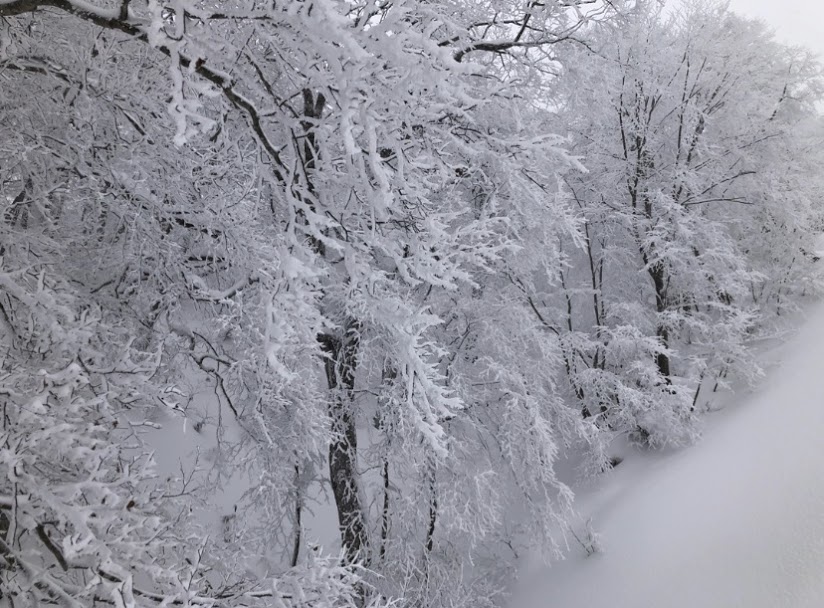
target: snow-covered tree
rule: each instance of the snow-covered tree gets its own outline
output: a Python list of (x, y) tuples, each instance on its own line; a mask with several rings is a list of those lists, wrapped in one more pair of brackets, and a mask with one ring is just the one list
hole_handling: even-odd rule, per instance
[[(581, 402), (585, 416), (597, 416), (609, 429), (636, 431), (653, 443), (691, 436), (697, 395), (702, 379), (723, 376), (731, 369), (755, 371), (745, 342), (775, 308), (763, 292), (803, 292), (812, 260), (809, 256), (817, 212), (810, 202), (820, 194), (820, 185), (808, 168), (811, 161), (810, 128), (820, 132), (815, 106), (819, 93), (819, 67), (808, 53), (777, 44), (762, 23), (742, 19), (717, 2), (685, 3), (681, 10), (665, 12), (657, 3), (638, 2), (618, 22), (593, 29), (590, 48), (577, 47), (568, 58), (559, 103), (558, 128), (568, 128), (574, 142), (571, 150), (585, 158), (589, 173), (570, 176), (565, 185), (584, 222), (585, 245), (582, 251), (568, 247), (570, 267), (563, 272), (567, 338), (566, 356), (571, 389)], [(801, 172), (812, 179), (795, 179)]]
[[(49, 226), (55, 246), (44, 264), (69, 284), (72, 297), (104, 312), (108, 323), (134, 338), (129, 347), (158, 357), (138, 396), (174, 411), (185, 410), (193, 383), (212, 382), (219, 402), (217, 435), (221, 450), (219, 474), (245, 469), (258, 480), (248, 494), (248, 524), (233, 541), (239, 555), (258, 554), (273, 559), (281, 552), (295, 568), (309, 559), (301, 532), (307, 485), (328, 477), (337, 509), (346, 562), (390, 563), (420, 587), (442, 585), (481, 537), (503, 533), (505, 500), (484, 504), (506, 494), (509, 474), (494, 470), (506, 462), (528, 499), (544, 498), (534, 520), (567, 509), (570, 495), (551, 473), (557, 445), (551, 414), (564, 403), (532, 396), (553, 391), (536, 370), (553, 363), (553, 356), (538, 351), (528, 378), (515, 374), (500, 391), (474, 388), (495, 384), (524, 336), (501, 345), (493, 361), (479, 369), (449, 364), (459, 355), (470, 362), (479, 355), (461, 352), (452, 334), (457, 323), (478, 314), (472, 299), (522, 245), (517, 231), (535, 209), (548, 232), (573, 230), (562, 200), (553, 198), (557, 174), (577, 164), (534, 118), (555, 60), (551, 48), (574, 33), (583, 15), (574, 3), (397, 3), (291, 2), (276, 6), (247, 1), (228, 8), (205, 2), (128, 2), (115, 6), (70, 0), (66, 2), (5, 2), (0, 7), (5, 24), (2, 60), (15, 87), (3, 101), (18, 99), (27, 112), (12, 123), (18, 134), (6, 145), (10, 158), (26, 151), (37, 163), (18, 165), (5, 181), (12, 225)], [(371, 488), (360, 476), (369, 459), (357, 451), (358, 435), (373, 424), (383, 447), (384, 485)], [(385, 493), (394, 484), (412, 488), (421, 499), (404, 504)], [(461, 415), (476, 400), (495, 411), (489, 420)], [(485, 442), (507, 427), (505, 445), (489, 454)], [(379, 497), (389, 507), (372, 520), (368, 504)], [(442, 556), (439, 583), (428, 563), (435, 552)], [(524, 452), (517, 435), (540, 428)], [(427, 522), (422, 528), (400, 529), (403, 520)], [(228, 441), (228, 416), (241, 435)], [(492, 312), (507, 316), (505, 297)], [(125, 356), (116, 344), (108, 358)], [(471, 440), (473, 426), (487, 439)], [(488, 316), (477, 327), (497, 325)]]
[[(559, 554), (573, 496), (553, 467), (562, 450), (585, 451), (596, 470), (608, 466), (606, 446), (615, 433), (636, 432), (654, 444), (693, 434), (695, 387), (745, 361), (744, 342), (768, 310), (784, 310), (806, 282), (815, 183), (806, 183), (812, 161), (800, 162), (817, 86), (815, 64), (773, 43), (755, 26), (707, 4), (669, 21), (644, 3), (526, 2), (293, 0), (281, 2), (6, 0), (0, 45), (0, 180), (4, 391), (3, 580), (16, 602), (133, 603), (344, 605), (401, 597), (409, 605), (495, 604), (503, 571), (526, 548)], [(162, 415), (180, 417), (209, 444), (199, 471), (185, 471), (182, 480), (155, 473), (149, 448)], [(319, 556), (305, 532), (316, 500), (327, 491), (340, 529), (341, 559)], [(220, 487), (243, 479), (247, 490), (216, 536), (187, 524)], [(736, 44), (749, 39), (742, 60)]]

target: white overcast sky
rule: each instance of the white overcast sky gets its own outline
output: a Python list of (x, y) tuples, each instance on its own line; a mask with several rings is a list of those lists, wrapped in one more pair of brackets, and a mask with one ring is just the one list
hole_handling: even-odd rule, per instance
[(817, 52), (824, 60), (824, 0), (731, 0), (731, 7), (735, 12), (762, 19), (775, 29), (779, 40), (786, 43), (803, 45)]

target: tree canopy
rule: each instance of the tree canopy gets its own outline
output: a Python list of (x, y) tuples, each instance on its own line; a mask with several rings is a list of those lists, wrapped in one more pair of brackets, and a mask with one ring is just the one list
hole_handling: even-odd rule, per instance
[[(778, 45), (763, 27), (712, 3), (695, 3), (676, 13), (647, 2), (402, 0), (173, 1), (0, 0), (0, 205), (0, 404), (0, 594), (12, 605), (380, 605), (497, 605), (520, 556), (536, 550), (555, 558), (566, 550), (575, 475), (556, 466), (563, 459), (589, 475), (609, 469), (611, 444), (627, 437), (643, 448), (692, 441), (708, 394), (730, 374), (757, 375), (746, 346), (805, 293), (813, 293), (811, 241), (819, 228), (820, 67), (807, 52)], [(209, 437), (209, 454), (174, 475), (154, 463), (152, 438), (172, 418)], [(214, 490), (242, 477), (246, 488), (218, 532), (199, 514), (215, 501)], [(308, 531), (314, 509), (333, 506), (341, 552), (317, 550)]]

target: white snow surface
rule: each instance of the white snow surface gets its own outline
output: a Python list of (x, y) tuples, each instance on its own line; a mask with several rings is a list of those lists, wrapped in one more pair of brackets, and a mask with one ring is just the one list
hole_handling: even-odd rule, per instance
[(601, 535), (602, 553), (588, 556), (573, 538), (571, 555), (564, 561), (526, 576), (511, 605), (518, 608), (824, 608), (824, 304), (812, 311), (800, 334), (779, 350), (782, 362), (768, 373), (768, 378), (756, 393), (712, 416), (699, 445), (655, 459), (629, 458), (590, 491), (580, 492), (579, 512)]

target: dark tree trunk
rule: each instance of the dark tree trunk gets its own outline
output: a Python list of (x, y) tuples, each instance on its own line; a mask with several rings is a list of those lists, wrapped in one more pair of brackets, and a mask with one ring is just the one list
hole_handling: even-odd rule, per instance
[[(653, 265), (648, 271), (654, 285), (656, 300), (656, 309), (659, 314), (664, 313), (667, 308), (667, 284), (666, 269), (664, 265), (660, 262)], [(659, 352), (656, 358), (656, 362), (659, 372), (668, 384), (670, 383), (671, 369), (669, 357), (664, 353)], [(659, 324), (656, 330), (656, 334), (663, 347), (667, 348), (669, 344), (669, 329), (662, 323)]]
[[(656, 357), (656, 362), (659, 372), (664, 378), (667, 384), (671, 383), (670, 374), (671, 376), (670, 359), (665, 353), (659, 352)], [(659, 339), (664, 347), (668, 346), (669, 333), (666, 328), (659, 326), (657, 330), (657, 335)]]
[[(336, 506), (342, 545), (344, 549), (346, 563), (352, 563), (359, 560), (366, 564), (370, 555), (363, 510), (358, 489), (356, 422), (352, 408), (359, 342), (358, 323), (350, 318), (345, 325), (343, 335), (328, 333), (318, 335), (318, 341), (326, 356), (325, 369), (330, 396), (328, 409), (332, 428), (332, 435), (328, 455), (330, 479)], [(319, 152), (314, 131), (323, 114), (326, 101), (323, 94), (305, 88), (302, 92), (303, 100), (303, 119), (301, 123), (305, 135), (302, 159), (307, 188), (308, 206), (314, 210), (316, 191), (312, 177), (317, 168)], [(325, 256), (325, 246), (313, 236), (309, 236), (313, 246), (319, 256)]]
[(327, 380), (331, 395), (329, 403), (329, 413), (332, 424), (333, 437), (329, 447), (329, 461), (330, 479), (337, 510), (342, 543), (347, 563), (368, 561), (368, 541), (362, 506), (358, 489), (356, 424), (352, 408), (358, 345), (358, 330), (355, 322), (349, 322), (342, 337), (322, 333), (318, 338), (327, 357), (325, 364)]
[(438, 514), (438, 502), (436, 482), (436, 461), (430, 456), (428, 464), (428, 482), (430, 493), (429, 516), (425, 545), (426, 553), (431, 553), (434, 546), (434, 537)]
[[(4, 543), (0, 547), (0, 600), (3, 600), (7, 594), (2, 583), (15, 567), (14, 559), (8, 550), (8, 548)], [(6, 541), (11, 523), (8, 517), (4, 511), (0, 509), (0, 541)], [(9, 595), (7, 601), (9, 605), (14, 606), (13, 596)]]
[(296, 464), (294, 468), (295, 474), (295, 487), (296, 493), (294, 518), (295, 516), (295, 532), (291, 562), (291, 566), (295, 567), (298, 563), (302, 541), (302, 521), (303, 499), (303, 491), (301, 477), (300, 467)]
[(390, 483), (389, 462), (388, 457), (384, 460), (382, 472), (383, 484), (383, 500), (381, 522), (381, 540), (379, 556), (381, 561), (385, 559), (390, 528), (390, 500), (389, 495)]

